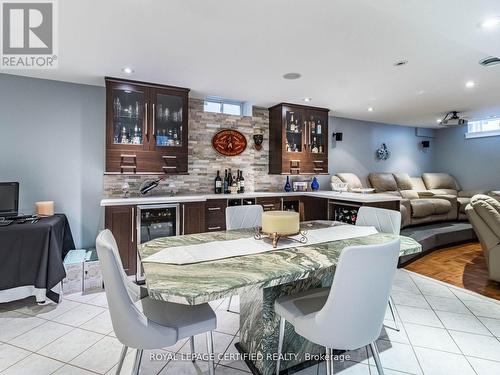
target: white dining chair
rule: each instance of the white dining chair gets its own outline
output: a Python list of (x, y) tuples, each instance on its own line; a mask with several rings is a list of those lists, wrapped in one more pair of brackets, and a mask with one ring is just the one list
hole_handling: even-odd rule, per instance
[(244, 205), (242, 206), (231, 206), (226, 208), (226, 229), (229, 230), (249, 228), (253, 228), (261, 225), (261, 222), (263, 209), (261, 205)]
[[(103, 230), (96, 239), (96, 246), (102, 272), (106, 295), (114, 331), (117, 338), (123, 345), (116, 372), (117, 375), (120, 373), (128, 348), (137, 349), (133, 370), (132, 374), (139, 374), (140, 365), (144, 349), (161, 349), (175, 344), (180, 340), (188, 337), (193, 338), (196, 334), (206, 333), (209, 358), (209, 374), (214, 375), (214, 363), (212, 330), (216, 328), (216, 315), (208, 303), (192, 306), (161, 301), (146, 297), (140, 298), (140, 292), (135, 299), (130, 289), (129, 282), (123, 269), (115, 239), (110, 230)], [(132, 287), (132, 291), (138, 288)], [(192, 344), (192, 355), (194, 349)]]
[[(401, 214), (399, 211), (365, 206), (359, 208), (356, 220), (356, 226), (372, 226), (376, 228), (379, 233), (387, 233), (396, 235), (400, 235), (401, 221)], [(389, 309), (394, 322), (394, 327), (387, 327), (399, 331), (400, 331), (399, 325), (396, 318), (396, 308), (392, 298), (390, 295), (388, 302)]]
[[(263, 209), (261, 205), (244, 205), (242, 206), (231, 206), (226, 208), (226, 229), (229, 230), (252, 228), (259, 226), (261, 226), (262, 215)], [(232, 300), (232, 296), (230, 296), (229, 301), (227, 307), (227, 311), (230, 312), (230, 308)]]
[(326, 362), (327, 374), (333, 373), (333, 362), (330, 357), (333, 349), (346, 350), (355, 350), (369, 345), (371, 349), (379, 375), (384, 375), (376, 343), (381, 331), (391, 287), (397, 266), (400, 248), (400, 240), (396, 239), (383, 244), (346, 247), (341, 254), (335, 271), (332, 288), (318, 288), (279, 298), (275, 302), (275, 311), (280, 318), (278, 349), (278, 359), (276, 365), (276, 374), (279, 374), (286, 322), (290, 323), (297, 334), (312, 342), (325, 347), (327, 353)]

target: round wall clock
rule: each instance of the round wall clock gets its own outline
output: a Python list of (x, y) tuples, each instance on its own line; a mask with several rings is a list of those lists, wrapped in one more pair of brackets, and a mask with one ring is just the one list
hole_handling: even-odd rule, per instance
[(246, 149), (247, 145), (247, 141), (244, 135), (240, 132), (235, 130), (227, 129), (223, 129), (218, 132), (213, 136), (212, 141), (212, 145), (215, 150), (220, 154), (226, 156), (235, 156), (240, 154)]

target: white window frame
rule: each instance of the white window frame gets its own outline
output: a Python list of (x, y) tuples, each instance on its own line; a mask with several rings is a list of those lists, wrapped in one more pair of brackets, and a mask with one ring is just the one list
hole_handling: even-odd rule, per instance
[[(467, 131), (465, 134), (465, 138), (468, 139), (480, 138), (485, 137), (500, 136), (500, 119), (498, 118), (493, 119), (489, 118), (491, 119), (484, 119), (475, 121), (471, 121), (469, 122)], [(499, 129), (481, 131), (483, 130), (474, 131), (470, 131), (471, 122), (472, 123), (477, 122), (484, 122), (489, 121), (497, 121), (499, 124)]]
[[(220, 112), (208, 112), (211, 113), (218, 113), (227, 115), (238, 116), (243, 116), (243, 102), (239, 101), (225, 99), (219, 98), (208, 97), (204, 99), (204, 105), (206, 103), (205, 102), (218, 103), (220, 104)], [(224, 110), (224, 104), (226, 104), (235, 105), (239, 107), (239, 115), (229, 114), (225, 113)]]

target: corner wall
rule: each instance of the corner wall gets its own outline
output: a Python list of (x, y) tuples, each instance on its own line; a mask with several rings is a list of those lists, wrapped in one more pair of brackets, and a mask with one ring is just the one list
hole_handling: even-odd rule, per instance
[(465, 134), (467, 131), (467, 127), (455, 127), (457, 128), (440, 129), (436, 131), (435, 161), (437, 170), (445, 171), (455, 176), (463, 189), (473, 189), (500, 190), (500, 136), (466, 139)]

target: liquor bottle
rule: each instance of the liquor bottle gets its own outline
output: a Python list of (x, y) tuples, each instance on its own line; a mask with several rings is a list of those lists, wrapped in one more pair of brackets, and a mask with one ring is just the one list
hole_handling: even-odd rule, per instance
[(291, 117), (290, 122), (289, 129), (291, 132), (295, 132), (294, 114), (292, 111), (291, 113)]
[(124, 144), (128, 143), (127, 138), (127, 132), (125, 127), (124, 125), (121, 131), (121, 142), (119, 143), (124, 143)]
[(230, 168), (228, 171), (228, 191), (229, 189), (232, 185), (233, 181), (233, 178), (232, 173)]
[(320, 129), (322, 129), (321, 124), (319, 119), (318, 122), (318, 123), (316, 127), (316, 134), (319, 135), (320, 135), (322, 130)]
[(291, 151), (290, 146), (289, 142), (288, 144), (288, 139), (286, 142), (286, 151), (289, 152)]
[(232, 178), (231, 189), (230, 189), (232, 194), (237, 193), (238, 193), (238, 188), (237, 184), (236, 179), (233, 175)]
[(238, 193), (240, 193), (240, 170), (237, 170), (236, 180), (237, 192)]
[(219, 170), (217, 170), (217, 174), (215, 180), (215, 194), (221, 194), (222, 192), (222, 181), (220, 175)]
[(320, 143), (319, 148), (319, 153), (323, 153), (323, 147)]
[(241, 170), (240, 173), (240, 193), (244, 193), (245, 191), (245, 181)]
[(312, 134), (316, 133), (316, 125), (314, 121), (311, 121), (311, 132)]
[(313, 141), (313, 143), (311, 151), (313, 153), (318, 153), (318, 151), (319, 151), (316, 143), (316, 139), (314, 136)]
[(225, 169), (225, 172), (223, 184), (223, 190), (224, 194), (227, 194), (229, 190), (228, 177), (227, 169)]
[(132, 142), (134, 144), (138, 144), (142, 143), (140, 141), (139, 130), (137, 124), (136, 124), (134, 128), (134, 130)]

